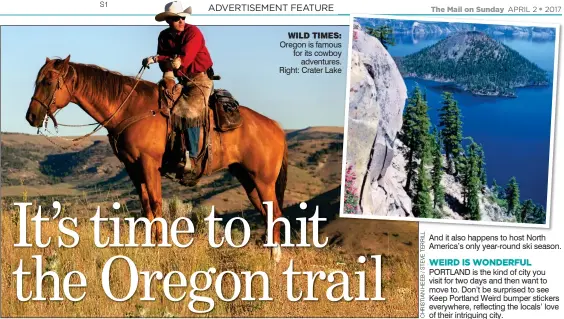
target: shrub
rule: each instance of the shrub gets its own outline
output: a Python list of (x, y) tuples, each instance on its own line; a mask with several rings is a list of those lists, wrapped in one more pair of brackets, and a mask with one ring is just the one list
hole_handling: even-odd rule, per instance
[(352, 169), (352, 165), (347, 167), (345, 182), (345, 187), (344, 210), (344, 214), (358, 214), (358, 204), (359, 200), (358, 191), (355, 185), (356, 175)]

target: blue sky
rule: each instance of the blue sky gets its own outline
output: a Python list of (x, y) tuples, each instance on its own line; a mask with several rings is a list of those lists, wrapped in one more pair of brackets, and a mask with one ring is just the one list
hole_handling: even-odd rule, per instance
[[(298, 129), (310, 126), (344, 126), (347, 46), (348, 42), (348, 26), (201, 26), (214, 62), (214, 70), (223, 78), (216, 82), (216, 87), (228, 89), (242, 104), (278, 121), (286, 129)], [(24, 116), (33, 93), (33, 84), (38, 71), (44, 63), (46, 57), (65, 57), (70, 54), (71, 61), (95, 64), (128, 75), (135, 75), (140, 70), (142, 58), (156, 53), (156, 43), (159, 32), (167, 26), (161, 26), (1, 26), (1, 131), (6, 132), (21, 132), (35, 134), (38, 130), (29, 126)], [(292, 50), (280, 48), (279, 41), (288, 40), (288, 32), (304, 32), (325, 31), (341, 33), (343, 38), (337, 41), (342, 43), (343, 48), (340, 60), (343, 65), (343, 73), (337, 75), (325, 74), (294, 74), (290, 76), (279, 73), (279, 66), (299, 66), (299, 58), (293, 56)], [(82, 124), (94, 121), (76, 105), (71, 104), (57, 114), (57, 121), (66, 124)], [(93, 127), (74, 128), (60, 127), (60, 135), (79, 135), (88, 133)], [(163, 76), (156, 64), (144, 72), (143, 79), (157, 81)], [(104, 129), (99, 134), (107, 134)]]

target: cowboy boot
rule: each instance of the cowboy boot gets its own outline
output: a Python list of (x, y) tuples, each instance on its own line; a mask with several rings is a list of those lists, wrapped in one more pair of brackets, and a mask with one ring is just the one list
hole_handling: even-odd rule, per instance
[(199, 183), (200, 167), (196, 164), (196, 159), (189, 157), (189, 153), (186, 151), (186, 159), (184, 165), (179, 167), (178, 171), (181, 176), (179, 181), (181, 185), (188, 186), (192, 187)]
[(193, 162), (189, 156), (189, 152), (187, 151), (186, 150), (185, 154), (182, 159), (179, 160), (176, 166), (176, 176), (178, 179), (182, 179), (185, 173), (186, 173), (190, 172), (193, 166)]
[(188, 186), (194, 186), (199, 182), (199, 178), (201, 171), (200, 167), (197, 163), (195, 158), (190, 157), (188, 150), (185, 153), (184, 159), (179, 162), (176, 167), (176, 177), (179, 181), (181, 185)]

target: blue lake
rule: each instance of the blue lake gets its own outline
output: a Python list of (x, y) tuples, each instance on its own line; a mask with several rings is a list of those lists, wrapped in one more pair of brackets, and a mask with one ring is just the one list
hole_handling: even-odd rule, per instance
[[(459, 91), (452, 91), (462, 112), (463, 136), (471, 136), (477, 143), (482, 144), (486, 157), (486, 168), (489, 185), (495, 178), (499, 186), (505, 186), (511, 177), (515, 176), (520, 187), (521, 200), (531, 199), (546, 208), (547, 200), (551, 128), (551, 119), (553, 88), (552, 83), (548, 86), (516, 89), (517, 98), (481, 97)], [(498, 38), (497, 40), (514, 49), (527, 58), (549, 72), (551, 83), (554, 64), (554, 41), (533, 41), (526, 39)], [(410, 95), (416, 84), (427, 93), (427, 98), (431, 120), (434, 125), (438, 125), (438, 110), (441, 106), (442, 96), (441, 83), (416, 79), (404, 79)], [(415, 40), (408, 36), (397, 36), (395, 46), (389, 46), (389, 51), (392, 56), (404, 56), (418, 51), (427, 46), (434, 44), (442, 38), (427, 38)]]

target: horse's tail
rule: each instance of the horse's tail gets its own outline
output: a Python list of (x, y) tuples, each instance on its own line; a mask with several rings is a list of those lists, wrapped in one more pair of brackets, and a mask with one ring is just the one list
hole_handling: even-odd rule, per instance
[(285, 188), (286, 190), (287, 178), (288, 156), (288, 147), (286, 139), (284, 142), (284, 154), (282, 160), (282, 164), (276, 181), (275, 188), (276, 195), (278, 204), (281, 211), (282, 211), (283, 207)]

